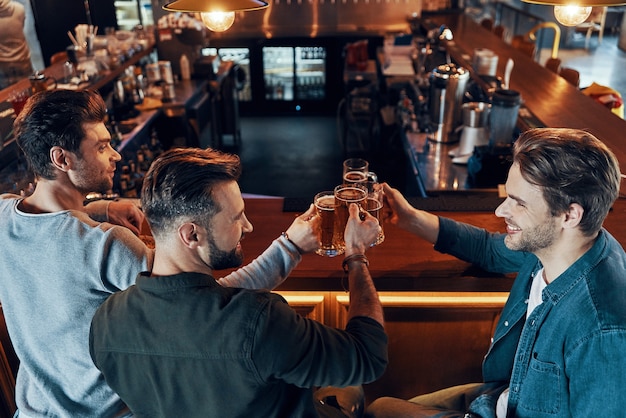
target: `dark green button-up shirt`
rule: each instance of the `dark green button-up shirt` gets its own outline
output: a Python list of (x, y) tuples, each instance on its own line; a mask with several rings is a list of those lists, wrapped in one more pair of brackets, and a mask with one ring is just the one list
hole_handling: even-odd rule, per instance
[(210, 276), (194, 273), (166, 277), (139, 276), (135, 286), (111, 296), (100, 308), (93, 319), (90, 337), (90, 351), (95, 364), (103, 373), (108, 383), (138, 417), (316, 417), (311, 388), (315, 386), (339, 386), (356, 385), (373, 381), (383, 373), (387, 363), (386, 336), (381, 325), (369, 318), (359, 317), (350, 320), (344, 332), (302, 317), (293, 311), (280, 295), (267, 292), (222, 287)]

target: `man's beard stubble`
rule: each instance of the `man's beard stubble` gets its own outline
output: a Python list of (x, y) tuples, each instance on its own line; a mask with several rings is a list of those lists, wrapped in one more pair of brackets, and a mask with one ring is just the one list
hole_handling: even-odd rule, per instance
[(210, 237), (209, 242), (211, 262), (211, 266), (213, 270), (221, 270), (241, 266), (243, 262), (243, 252), (236, 247), (230, 251), (224, 251), (219, 249), (215, 243), (214, 237)]

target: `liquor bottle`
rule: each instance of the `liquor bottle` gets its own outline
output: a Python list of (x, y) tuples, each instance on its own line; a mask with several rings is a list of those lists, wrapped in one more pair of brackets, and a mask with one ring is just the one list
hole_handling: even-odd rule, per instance
[(190, 69), (190, 64), (186, 54), (182, 54), (180, 58), (180, 63), (181, 79), (184, 80), (190, 80), (191, 76)]

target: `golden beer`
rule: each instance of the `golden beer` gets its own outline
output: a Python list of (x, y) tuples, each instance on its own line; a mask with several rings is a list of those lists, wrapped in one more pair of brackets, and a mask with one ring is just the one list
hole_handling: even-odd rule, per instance
[(343, 180), (344, 184), (364, 183), (367, 179), (367, 174), (369, 167), (369, 162), (361, 158), (350, 158), (343, 161)]
[(380, 233), (379, 233), (375, 242), (370, 245), (372, 246), (378, 245), (383, 242), (385, 238), (382, 227), (381, 212), (382, 214), (383, 202), (382, 197), (379, 198), (376, 193), (370, 193), (367, 198), (365, 206), (368, 213), (373, 216), (377, 219), (381, 228)]
[(317, 213), (320, 217), (320, 228), (319, 233), (321, 245), (315, 252), (320, 255), (333, 257), (344, 253), (344, 248), (340, 246), (339, 235), (343, 238), (343, 230), (339, 233), (339, 231), (335, 231), (335, 206), (336, 208), (334, 193), (331, 191), (319, 192), (315, 197), (314, 202)]
[(355, 184), (365, 183), (367, 179), (367, 176), (365, 172), (357, 171), (350, 171), (345, 173), (344, 173), (343, 177), (344, 183), (349, 184)]
[(335, 200), (335, 222), (334, 227), (335, 231), (342, 233), (337, 234), (338, 241), (338, 245), (344, 252), (345, 250), (344, 231), (349, 217), (349, 205), (352, 203), (357, 203), (364, 209), (365, 200), (367, 196), (367, 191), (365, 187), (359, 184), (345, 184), (336, 187), (334, 192)]
[(378, 220), (380, 225), (381, 220), (380, 217), (383, 205), (381, 201), (380, 201), (374, 197), (367, 196), (369, 197), (366, 200), (366, 208), (367, 212), (373, 216)]

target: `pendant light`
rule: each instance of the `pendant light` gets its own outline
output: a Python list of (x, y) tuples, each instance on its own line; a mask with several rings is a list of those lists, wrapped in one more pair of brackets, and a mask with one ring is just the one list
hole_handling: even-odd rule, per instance
[(575, 26), (584, 22), (590, 15), (593, 7), (616, 6), (626, 4), (626, 0), (521, 0), (527, 3), (546, 5), (554, 5), (554, 14), (557, 21), (565, 26)]
[(592, 7), (588, 6), (585, 7), (581, 6), (569, 5), (565, 5), (561, 6), (555, 5), (554, 8), (554, 13), (556, 20), (565, 26), (574, 26), (578, 25), (582, 23), (591, 15)]
[(246, 11), (259, 10), (268, 7), (268, 3), (262, 0), (176, 0), (162, 6), (163, 10), (178, 12), (200, 13), (202, 21), (211, 30), (217, 32), (222, 32), (230, 28), (234, 22), (236, 11)]

